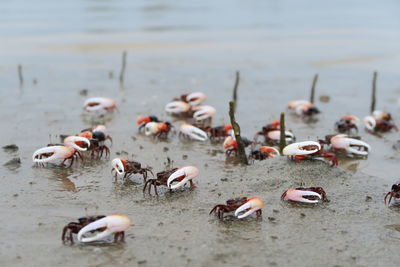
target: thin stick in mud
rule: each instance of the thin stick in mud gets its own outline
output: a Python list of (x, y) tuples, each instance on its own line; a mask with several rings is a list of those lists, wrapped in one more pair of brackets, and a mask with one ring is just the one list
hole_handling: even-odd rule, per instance
[(283, 150), (286, 145), (285, 126), (285, 114), (283, 111), (280, 115), (280, 137), (279, 148), (281, 155), (283, 154)]
[(310, 103), (313, 104), (314, 104), (315, 96), (315, 90), (316, 86), (319, 76), (318, 74), (315, 74), (313, 79), (310, 95)]
[(18, 74), (20, 86), (22, 86), (24, 81), (23, 76), (22, 69), (22, 65), (18, 65)]
[(234, 112), (236, 111), (237, 101), (237, 91), (240, 79), (240, 75), (239, 71), (236, 71), (236, 77), (234, 86), (233, 91), (233, 96), (234, 108)]
[(229, 114), (231, 122), (231, 124), (233, 128), (235, 137), (238, 147), (238, 154), (237, 158), (239, 163), (243, 165), (248, 165), (248, 161), (245, 150), (245, 146), (240, 134), (240, 127), (238, 123), (236, 121), (234, 111), (234, 102), (230, 100), (229, 105)]
[(372, 92), (371, 101), (370, 112), (373, 113), (371, 112), (375, 111), (376, 99), (376, 86), (377, 76), (378, 74), (376, 70), (373, 74), (372, 87)]
[(124, 82), (124, 75), (126, 67), (126, 61), (127, 55), (127, 51), (123, 51), (122, 58), (122, 63), (121, 70), (119, 78), (120, 84), (123, 84)]

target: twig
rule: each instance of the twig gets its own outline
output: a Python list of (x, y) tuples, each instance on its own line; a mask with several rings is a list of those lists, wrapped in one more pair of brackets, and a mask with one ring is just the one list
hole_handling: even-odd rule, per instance
[(20, 85), (21, 87), (23, 84), (24, 80), (23, 80), (22, 65), (18, 65), (18, 74)]
[(372, 92), (371, 101), (370, 112), (373, 113), (371, 112), (375, 111), (376, 99), (376, 88), (377, 74), (379, 74), (375, 71), (373, 74), (372, 87)]
[(238, 162), (243, 165), (248, 165), (248, 161), (245, 150), (245, 146), (240, 134), (240, 128), (239, 124), (235, 121), (234, 102), (230, 100), (229, 105), (229, 114), (231, 122), (231, 124), (233, 128), (235, 137), (238, 147)]
[(313, 79), (310, 95), (310, 103), (313, 104), (314, 104), (315, 94), (315, 90), (316, 86), (319, 76), (318, 74), (315, 74)]
[(240, 75), (239, 71), (236, 71), (236, 77), (234, 86), (233, 91), (233, 97), (234, 107), (234, 111), (236, 111), (237, 101), (237, 91), (240, 79)]
[(123, 51), (122, 58), (122, 63), (121, 70), (119, 78), (120, 84), (123, 84), (124, 82), (124, 75), (126, 67), (126, 63), (127, 53), (126, 51)]
[(281, 155), (283, 152), (283, 150), (286, 145), (285, 124), (285, 114), (283, 111), (280, 115), (280, 137), (279, 148)]

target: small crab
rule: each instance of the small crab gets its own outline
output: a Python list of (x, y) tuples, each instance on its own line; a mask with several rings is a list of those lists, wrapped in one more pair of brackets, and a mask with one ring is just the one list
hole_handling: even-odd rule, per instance
[(298, 162), (301, 160), (320, 160), (322, 156), (322, 158), (329, 160), (332, 164), (332, 166), (338, 165), (338, 161), (337, 157), (334, 153), (328, 152), (324, 152), (321, 147), (321, 146), (318, 142), (310, 141), (303, 141), (305, 142), (294, 143), (287, 146), (283, 149), (283, 155), (288, 156), (295, 161)]
[(208, 135), (204, 131), (199, 128), (187, 123), (183, 123), (180, 128), (179, 135), (180, 138), (191, 139), (199, 141), (207, 141), (208, 139)]
[(98, 158), (102, 158), (103, 152), (105, 152), (106, 158), (110, 153), (110, 149), (105, 145), (106, 140), (109, 140), (112, 144), (112, 138), (107, 134), (107, 130), (105, 126), (103, 125), (99, 125), (95, 127), (82, 130), (79, 136), (85, 137), (96, 142), (91, 142), (92, 145), (88, 149), (92, 151), (91, 154), (93, 158), (96, 153), (97, 153)]
[(84, 111), (102, 114), (109, 112), (112, 112), (117, 109), (116, 103), (114, 99), (102, 97), (96, 97), (94, 98), (90, 98), (85, 101), (84, 106)]
[(193, 126), (197, 127), (207, 133), (210, 140), (213, 142), (220, 141), (218, 140), (224, 139), (228, 136), (232, 135), (233, 131), (233, 128), (231, 124), (225, 124), (227, 125), (212, 127), (206, 127), (199, 125), (195, 125)]
[(124, 180), (130, 177), (131, 175), (136, 174), (141, 174), (143, 177), (145, 183), (147, 181), (148, 173), (149, 172), (154, 176), (153, 172), (148, 168), (143, 168), (141, 167), (141, 163), (135, 161), (131, 161), (119, 158), (115, 158), (114, 160), (113, 158), (111, 165), (112, 165), (112, 169), (111, 171), (114, 175), (115, 179), (117, 179), (118, 175), (123, 176)]
[[(399, 199), (400, 197), (400, 182), (396, 182), (398, 183), (393, 184), (390, 191), (385, 195), (384, 199), (385, 205), (390, 205), (392, 198)], [(390, 196), (388, 201), (387, 202), (387, 197)]]
[(66, 225), (63, 229), (61, 239), (63, 243), (65, 243), (69, 240), (71, 244), (74, 244), (74, 241), (73, 234), (78, 234), (79, 231), (88, 224), (103, 218), (107, 216), (104, 215), (99, 215), (95, 216), (90, 216), (78, 218), (77, 222), (71, 222)]
[(355, 116), (348, 115), (345, 115), (341, 116), (340, 120), (335, 123), (335, 129), (340, 133), (350, 133), (353, 129), (356, 133), (358, 132), (358, 128), (357, 125), (358, 125), (360, 120)]
[[(79, 242), (85, 243), (97, 241), (101, 240), (111, 235), (114, 235), (114, 243), (118, 242), (118, 238), (122, 242), (124, 242), (125, 232), (132, 224), (130, 218), (123, 214), (114, 214), (99, 219), (91, 222), (79, 230), (77, 238)], [(96, 234), (88, 237), (84, 236), (88, 233), (92, 233), (95, 232), (100, 232)]]
[[(225, 150), (226, 156), (228, 156), (228, 157), (232, 155), (236, 156), (238, 145), (236, 139), (231, 136), (229, 136), (224, 140), (223, 147)], [(245, 137), (242, 137), (242, 140), (245, 146), (246, 148), (254, 143)]]
[(241, 198), (231, 199), (226, 201), (226, 205), (221, 204), (217, 205), (209, 212), (210, 216), (214, 212), (222, 222), (224, 218), (224, 213), (234, 212), (235, 216), (240, 219), (244, 218), (250, 215), (255, 212), (258, 219), (262, 216), (262, 211), (261, 209), (265, 206), (265, 202), (261, 199), (257, 197), (247, 198), (246, 196)]
[[(193, 166), (187, 166), (180, 168), (175, 168), (167, 171), (163, 171), (156, 174), (157, 178), (155, 179), (149, 179), (144, 185), (143, 191), (144, 193), (148, 185), (148, 193), (150, 194), (151, 190), (151, 186), (153, 186), (156, 195), (158, 196), (157, 186), (161, 186), (162, 185), (167, 187), (171, 190), (176, 189), (183, 186), (189, 182), (190, 184), (190, 188), (194, 190), (195, 186), (192, 179), (197, 177), (199, 174), (199, 169)], [(176, 185), (172, 183), (176, 181), (178, 182)]]
[(372, 132), (385, 132), (389, 131), (393, 129), (398, 130), (397, 126), (394, 123), (391, 114), (383, 111), (376, 110), (374, 111), (373, 111), (372, 115), (364, 118), (364, 121), (366, 129)]
[(273, 158), (280, 155), (279, 151), (276, 148), (267, 146), (261, 146), (260, 149), (256, 150), (253, 150), (250, 152), (249, 159), (258, 160), (264, 160), (268, 158)]
[[(263, 127), (261, 131), (257, 132), (255, 136), (254, 137), (254, 141), (257, 142), (259, 136), (263, 136), (264, 138), (264, 143), (271, 146), (278, 145), (280, 140), (280, 122), (278, 121), (274, 121), (274, 122)], [(295, 137), (290, 131), (285, 131), (285, 139), (287, 144), (294, 142), (296, 138)]]
[(317, 203), (321, 200), (324, 201), (328, 201), (326, 193), (322, 187), (311, 187), (307, 188), (299, 187), (300, 188), (286, 190), (281, 196), (281, 200), (285, 200), (285, 199), (296, 202), (311, 203)]
[(316, 106), (308, 101), (304, 100), (295, 100), (288, 103), (288, 109), (293, 111), (299, 116), (304, 116), (304, 117), (308, 116), (312, 116), (316, 114), (320, 113), (320, 112)]
[(193, 114), (192, 106), (187, 103), (182, 101), (174, 101), (169, 103), (168, 103), (165, 108), (165, 110), (169, 115), (181, 117), (185, 117), (187, 118), (192, 116)]
[(340, 134), (338, 135), (327, 135), (326, 138), (326, 142), (331, 145), (330, 146), (332, 151), (337, 152), (343, 151), (348, 156), (359, 156), (363, 157), (368, 156), (369, 152), (371, 152), (371, 146), (366, 143), (360, 140), (353, 137), (348, 136), (344, 134)]
[(152, 136), (155, 138), (161, 138), (166, 139), (168, 136), (169, 132), (173, 129), (174, 129), (172, 125), (169, 121), (165, 121), (167, 122), (150, 122), (146, 124), (144, 128), (144, 132), (146, 136)]
[(138, 129), (140, 133), (142, 131), (147, 123), (154, 122), (160, 122), (156, 116), (152, 115), (150, 116), (140, 116), (138, 117), (136, 122), (139, 127)]
[(192, 106), (197, 106), (199, 105), (207, 99), (207, 97), (204, 93), (200, 92), (192, 92), (194, 93), (185, 94), (181, 95), (180, 98), (173, 99), (175, 100), (182, 101)]

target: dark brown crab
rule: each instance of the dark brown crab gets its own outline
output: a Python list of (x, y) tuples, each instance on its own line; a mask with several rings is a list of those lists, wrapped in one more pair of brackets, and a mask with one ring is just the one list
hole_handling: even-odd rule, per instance
[(82, 130), (79, 136), (85, 137), (89, 139), (91, 143), (90, 147), (87, 149), (91, 150), (91, 154), (92, 158), (96, 156), (96, 157), (100, 158), (102, 157), (104, 152), (106, 157), (110, 155), (110, 149), (105, 144), (105, 143), (108, 139), (112, 145), (112, 138), (105, 132), (107, 131), (105, 126), (103, 125), (99, 125), (95, 127)]
[[(384, 199), (385, 205), (390, 205), (392, 198), (399, 199), (400, 197), (400, 182), (397, 183), (392, 185), (391, 190), (385, 195)], [(387, 197), (390, 196), (388, 202), (387, 201)]]
[(154, 176), (153, 172), (148, 168), (142, 168), (141, 163), (135, 161), (131, 161), (119, 158), (116, 158), (112, 160), (112, 167), (111, 173), (114, 174), (115, 179), (117, 179), (118, 175), (122, 175), (124, 180), (128, 179), (131, 175), (136, 174), (141, 174), (143, 177), (145, 183), (147, 181), (148, 173), (149, 172)]
[[(61, 239), (64, 244), (68, 242), (69, 240), (70, 244), (74, 244), (73, 234), (77, 235), (79, 231), (88, 224), (103, 218), (107, 216), (103, 215), (97, 215), (95, 216), (90, 216), (78, 218), (78, 222), (71, 222), (66, 225), (63, 229)], [(99, 229), (99, 231), (103, 231), (105, 229)]]
[(258, 197), (249, 198), (245, 197), (239, 198), (226, 200), (226, 205), (221, 204), (217, 205), (209, 212), (210, 216), (214, 212), (222, 222), (224, 218), (224, 213), (232, 212), (235, 211), (235, 216), (239, 218), (239, 219), (244, 218), (250, 215), (255, 212), (258, 218), (260, 218), (262, 214), (262, 208), (266, 203)]

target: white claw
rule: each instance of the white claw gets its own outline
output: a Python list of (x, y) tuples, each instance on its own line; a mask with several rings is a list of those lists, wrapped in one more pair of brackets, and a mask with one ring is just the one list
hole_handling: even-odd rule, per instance
[[(360, 140), (346, 137), (346, 135), (337, 135), (333, 137), (332, 136), (331, 141), (332, 147), (336, 149), (343, 149), (347, 152), (351, 154), (353, 154), (365, 156), (371, 151), (371, 149), (370, 145)], [(366, 151), (361, 151), (353, 147), (353, 146), (360, 147), (362, 147), (366, 149)]]
[(199, 105), (206, 100), (207, 96), (204, 93), (200, 92), (193, 92), (195, 93), (191, 93), (186, 96), (186, 100), (191, 106), (195, 106)]
[(204, 141), (208, 140), (208, 135), (202, 130), (192, 125), (185, 123), (183, 124), (182, 124), (180, 128), (180, 132), (184, 135), (187, 136), (192, 139), (199, 141)]
[(168, 103), (165, 108), (166, 112), (171, 114), (178, 115), (182, 113), (184, 113), (190, 110), (191, 106), (188, 104), (182, 101), (175, 101)]
[(120, 158), (116, 158), (114, 159), (113, 159), (111, 164), (112, 166), (119, 175), (123, 175), (125, 173), (124, 166), (124, 165), (121, 159)]
[[(54, 162), (59, 160), (63, 160), (71, 156), (72, 156), (75, 151), (75, 149), (71, 147), (63, 146), (48, 146), (50, 147), (46, 147), (36, 150), (34, 153), (32, 158), (33, 162), (40, 163), (47, 163)], [(38, 157), (44, 154), (50, 154), (48, 153), (52, 153), (52, 155), (48, 157), (42, 158), (41, 159)]]
[(285, 198), (290, 200), (295, 201), (306, 203), (317, 203), (320, 201), (318, 200), (311, 200), (303, 197), (308, 196), (315, 196), (319, 198), (320, 199), (322, 199), (322, 196), (319, 194), (315, 192), (311, 191), (307, 191), (295, 189), (289, 189), (286, 192), (286, 194)]
[[(188, 182), (199, 175), (200, 172), (198, 168), (193, 166), (187, 166), (179, 169), (170, 175), (167, 181), (167, 187), (171, 189), (175, 189), (185, 185)], [(176, 184), (172, 185), (171, 184), (174, 180), (179, 179), (183, 179)]]
[[(253, 198), (251, 198), (244, 204), (235, 210), (235, 216), (239, 218), (240, 219), (244, 218), (261, 209), (265, 206), (265, 202), (261, 199), (257, 197)], [(243, 213), (241, 215), (241, 212), (245, 212)]]
[(76, 142), (85, 142), (87, 145), (87, 147), (90, 147), (90, 143), (89, 139), (85, 138), (86, 137), (74, 136), (70, 136), (64, 139), (64, 143), (66, 146), (70, 146), (77, 150), (82, 151), (86, 151), (87, 149), (88, 148), (83, 148), (77, 145)]
[(374, 117), (370, 116), (366, 116), (364, 119), (364, 123), (366, 128), (371, 131), (374, 131), (376, 125), (376, 121)]
[(214, 117), (216, 113), (216, 109), (214, 107), (204, 105), (206, 106), (199, 106), (192, 109), (197, 111), (193, 114), (193, 118), (198, 121), (200, 121)]
[[(291, 144), (287, 146), (283, 149), (283, 155), (289, 156), (306, 155), (312, 154), (317, 152), (321, 149), (321, 145), (317, 142), (311, 141), (303, 141), (305, 142), (300, 142)], [(305, 150), (304, 147), (309, 146), (311, 145), (313, 146), (317, 146), (317, 149), (309, 150)]]
[(115, 100), (108, 98), (100, 97), (96, 97), (94, 98), (90, 98), (85, 101), (84, 105), (84, 109), (89, 112), (109, 111), (116, 109), (116, 105)]
[[(89, 224), (82, 228), (78, 233), (78, 240), (83, 243), (97, 241), (103, 239), (108, 236), (115, 233), (122, 232), (128, 229), (132, 225), (130, 219), (126, 215), (120, 214), (113, 214), (115, 215), (110, 215)], [(90, 237), (83, 237), (86, 233), (97, 230), (102, 228), (106, 228), (105, 230)]]
[[(280, 130), (272, 130), (274, 131), (269, 131), (268, 134), (267, 134), (270, 139), (275, 140), (280, 140)], [(290, 142), (293, 141), (294, 137), (293, 133), (289, 132), (290, 131), (285, 131), (285, 136), (286, 142)]]

